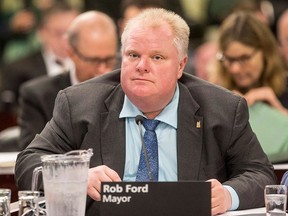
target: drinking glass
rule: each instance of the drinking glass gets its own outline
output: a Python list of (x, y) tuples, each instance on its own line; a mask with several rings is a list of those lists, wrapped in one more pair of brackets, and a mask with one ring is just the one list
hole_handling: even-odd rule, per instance
[(284, 185), (267, 185), (265, 188), (264, 194), (265, 198), (266, 214), (266, 216), (285, 216), (286, 214), (286, 209), (287, 191), (287, 187)]
[(39, 213), (38, 200), (40, 196), (40, 192), (38, 191), (32, 191), (26, 190), (24, 191), (19, 191), (18, 194), (18, 201), (19, 207), (18, 216), (39, 216)]
[(10, 216), (10, 206), (11, 194), (11, 190), (9, 189), (4, 188), (0, 188), (0, 216)]

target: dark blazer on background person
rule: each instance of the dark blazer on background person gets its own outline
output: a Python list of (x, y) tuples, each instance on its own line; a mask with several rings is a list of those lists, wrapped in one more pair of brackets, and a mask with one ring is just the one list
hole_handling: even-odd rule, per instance
[[(218, 179), (221, 183), (233, 187), (239, 197), (240, 203), (238, 209), (242, 209), (260, 207), (264, 205), (263, 188), (268, 184), (276, 184), (276, 179), (272, 165), (263, 151), (256, 136), (251, 129), (248, 119), (248, 110), (246, 101), (242, 97), (235, 95), (228, 91), (192, 76), (184, 73), (178, 82), (179, 88), (179, 94), (177, 140), (178, 181)], [(40, 156), (44, 154), (62, 153), (77, 149), (84, 149), (93, 148), (93, 155), (90, 162), (90, 167), (105, 165), (117, 172), (123, 178), (125, 162), (125, 118), (121, 119), (119, 117), (124, 101), (124, 93), (120, 84), (120, 70), (115, 71), (68, 88), (59, 93), (56, 100), (52, 118), (41, 133), (32, 142), (27, 148), (18, 155), (15, 170), (15, 178), (19, 189), (30, 189), (32, 172), (35, 167), (41, 165)], [(95, 216), (99, 214), (99, 203), (88, 197), (86, 209), (86, 216)]]
[(20, 89), (19, 101), (20, 105), (20, 110), (18, 119), (18, 123), (21, 129), (19, 144), (21, 150), (27, 147), (30, 142), (32, 141), (36, 134), (40, 133), (43, 129), (48, 121), (52, 118), (53, 110), (56, 97), (59, 91), (71, 85), (70, 74), (67, 72), (52, 77), (44, 76), (34, 79), (23, 84)]
[(22, 84), (27, 81), (34, 78), (47, 74), (47, 69), (42, 54), (40, 50), (28, 56), (3, 66), (1, 69), (1, 99), (3, 96), (3, 91), (7, 92), (8, 91), (13, 94), (14, 100), (10, 102), (12, 103), (17, 103), (18, 98), (19, 94), (19, 89), (21, 85)]

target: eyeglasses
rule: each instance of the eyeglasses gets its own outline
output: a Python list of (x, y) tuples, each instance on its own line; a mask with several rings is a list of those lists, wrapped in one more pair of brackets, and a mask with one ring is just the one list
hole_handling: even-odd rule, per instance
[(224, 55), (223, 52), (218, 52), (216, 55), (216, 59), (222, 63), (224, 65), (222, 66), (228, 67), (232, 65), (233, 63), (237, 62), (239, 65), (244, 66), (249, 62), (252, 57), (256, 54), (258, 50), (256, 49), (254, 49), (252, 53), (249, 55), (245, 54), (238, 57), (229, 57)]
[(79, 51), (75, 46), (71, 45), (72, 48), (75, 53), (81, 60), (89, 63), (94, 65), (98, 67), (102, 64), (104, 64), (107, 66), (105, 67), (113, 68), (115, 66), (116, 62), (116, 56), (110, 56), (105, 58), (93, 57), (89, 57), (85, 56), (79, 52)]

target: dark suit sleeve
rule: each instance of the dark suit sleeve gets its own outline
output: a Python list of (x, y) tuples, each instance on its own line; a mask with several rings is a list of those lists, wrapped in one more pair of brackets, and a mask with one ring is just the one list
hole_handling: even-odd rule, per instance
[(259, 142), (256, 136), (253, 132), (248, 121), (249, 117), (245, 100), (241, 98), (238, 104), (235, 115), (234, 125), (230, 142), (231, 144), (227, 152), (227, 167), (229, 175), (229, 180), (223, 183), (229, 185), (237, 192), (240, 201), (238, 209), (244, 209), (264, 206), (264, 198), (263, 194), (265, 185), (272, 184), (276, 184), (276, 179), (272, 165), (263, 151)]
[(76, 146), (71, 146), (75, 143), (71, 120), (70, 116), (70, 111), (68, 102), (67, 98), (65, 94), (60, 92), (56, 99), (58, 102), (55, 107), (54, 116), (57, 122), (52, 118), (47, 124), (43, 130), (40, 135), (36, 135), (35, 139), (30, 143), (28, 147), (19, 154), (16, 161), (15, 172), (15, 177), (16, 183), (20, 190), (24, 190), (31, 189), (31, 182), (33, 170), (36, 167), (41, 165), (40, 156), (44, 154), (58, 154), (67, 152), (76, 149)]

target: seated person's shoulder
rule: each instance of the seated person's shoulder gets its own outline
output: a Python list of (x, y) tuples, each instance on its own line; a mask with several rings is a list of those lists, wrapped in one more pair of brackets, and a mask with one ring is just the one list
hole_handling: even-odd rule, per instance
[(106, 88), (113, 88), (119, 85), (120, 83), (120, 69), (118, 69), (113, 71), (88, 80), (87, 80), (69, 88), (67, 89), (76, 89), (81, 88), (79, 89), (91, 88), (91, 87), (104, 90)]
[(23, 83), (20, 87), (20, 97), (25, 95), (28, 94), (35, 94), (33, 95), (39, 94), (37, 95), (45, 94), (49, 94), (49, 92), (53, 92), (53, 93), (65, 88), (71, 85), (69, 73), (63, 73), (58, 75), (50, 77), (51, 76), (43, 75), (39, 77), (35, 78), (34, 78)]

